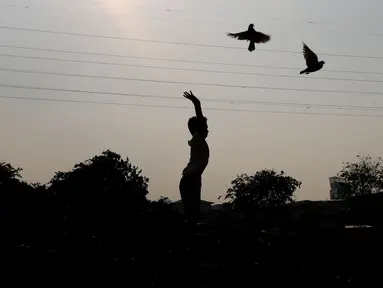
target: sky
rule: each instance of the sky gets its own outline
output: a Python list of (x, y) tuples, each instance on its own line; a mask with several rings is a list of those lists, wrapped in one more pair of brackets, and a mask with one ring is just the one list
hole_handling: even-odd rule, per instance
[[(188, 161), (189, 155), (187, 120), (194, 112), (192, 104), (182, 97), (183, 91), (192, 90), (201, 100), (209, 126), (210, 162), (203, 176), (203, 199), (217, 202), (217, 197), (224, 194), (237, 174), (252, 174), (264, 168), (281, 170), (304, 183), (296, 195), (298, 200), (329, 199), (329, 177), (337, 174), (345, 161), (354, 161), (356, 154), (380, 156), (383, 142), (383, 70), (383, 21), (381, 14), (383, 2), (378, 0), (237, 0), (163, 0), (0, 0), (0, 160), (23, 168), (23, 178), (29, 181), (48, 182), (56, 171), (68, 171), (76, 164), (108, 149), (128, 158), (150, 178), (150, 198), (168, 197), (173, 200), (179, 200), (178, 186), (182, 170)], [(247, 51), (247, 43), (228, 38), (224, 33), (245, 31), (250, 23), (254, 23), (256, 29), (272, 36), (270, 43), (258, 45), (253, 53)], [(326, 63), (323, 70), (310, 75), (298, 75), (306, 66), (301, 54), (303, 40)], [(360, 105), (377, 109), (360, 109)], [(51, 99), (60, 101), (43, 101), (35, 99)]]

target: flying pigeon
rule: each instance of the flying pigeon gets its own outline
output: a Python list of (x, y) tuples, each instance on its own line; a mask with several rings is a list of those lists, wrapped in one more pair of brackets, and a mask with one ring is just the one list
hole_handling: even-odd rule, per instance
[(309, 74), (317, 71), (321, 69), (325, 63), (324, 61), (318, 61), (318, 58), (316, 54), (303, 42), (303, 54), (306, 61), (307, 68), (301, 71), (300, 74)]
[(227, 33), (228, 36), (239, 40), (245, 40), (250, 41), (250, 43), (248, 49), (251, 52), (255, 50), (255, 43), (265, 43), (269, 41), (270, 41), (271, 37), (270, 36), (257, 31), (254, 28), (254, 24), (250, 24), (247, 31), (245, 31), (237, 33)]

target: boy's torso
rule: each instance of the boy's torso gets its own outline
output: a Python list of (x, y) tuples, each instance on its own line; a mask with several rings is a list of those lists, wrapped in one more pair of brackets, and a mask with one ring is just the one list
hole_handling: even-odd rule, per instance
[(209, 152), (209, 147), (206, 141), (206, 140), (196, 133), (193, 137), (189, 142), (189, 146), (191, 147), (190, 152), (190, 159), (188, 164), (183, 171), (183, 175), (194, 173), (202, 174), (206, 167), (209, 161), (210, 151)]

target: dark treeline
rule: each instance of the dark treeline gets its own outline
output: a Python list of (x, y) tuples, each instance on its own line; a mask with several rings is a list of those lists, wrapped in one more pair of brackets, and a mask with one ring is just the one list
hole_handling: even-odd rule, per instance
[[(324, 213), (314, 213), (318, 208), (310, 208), (298, 222), (294, 220), (298, 210), (294, 205), (294, 193), (303, 183), (281, 172), (265, 169), (252, 175), (242, 174), (233, 180), (225, 196), (233, 209), (222, 210), (205, 218), (204, 224), (199, 226), (196, 238), (186, 234), (182, 215), (178, 213), (166, 197), (153, 202), (148, 199), (148, 179), (130, 161), (111, 151), (107, 150), (101, 154), (75, 165), (70, 172), (57, 172), (48, 184), (26, 183), (22, 178), (20, 168), (16, 168), (7, 163), (0, 163), (0, 267), (2, 275), (16, 275), (14, 279), (32, 276), (40, 278), (54, 277), (57, 281), (83, 278), (88, 281), (104, 279), (119, 279), (122, 283), (140, 287), (215, 287), (233, 285), (237, 287), (261, 284), (310, 285), (315, 278), (315, 283), (334, 284), (367, 283), (373, 275), (381, 253), (380, 245), (381, 237), (380, 227), (370, 230), (360, 243), (344, 229), (322, 229), (312, 224), (323, 221)], [(355, 175), (359, 170), (347, 162), (340, 174), (348, 196), (361, 195), (362, 187), (355, 182)], [(352, 209), (358, 214), (363, 215), (371, 206), (365, 204)], [(355, 198), (340, 210), (348, 212), (355, 205)], [(369, 185), (375, 189), (372, 193), (378, 193), (380, 182), (362, 184)], [(352, 172), (353, 187), (347, 184), (347, 176)], [(370, 158), (362, 158), (364, 167)]]

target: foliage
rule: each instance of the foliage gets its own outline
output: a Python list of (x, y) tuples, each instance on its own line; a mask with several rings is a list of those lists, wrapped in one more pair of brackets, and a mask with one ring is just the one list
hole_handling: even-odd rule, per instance
[(161, 196), (160, 199), (159, 199), (156, 201), (152, 201), (152, 203), (155, 203), (161, 205), (172, 205), (172, 204), (171, 200), (167, 197), (165, 197)]
[[(148, 179), (126, 159), (108, 150), (97, 156), (78, 164), (70, 172), (57, 172), (47, 185), (24, 182), (20, 174), (21, 170), (5, 163), (0, 163), (0, 219), (2, 236), (0, 240), (0, 268), (4, 275), (32, 275), (34, 279), (53, 275), (55, 279), (86, 280), (100, 281), (106, 277), (118, 278), (127, 283), (139, 282), (145, 287), (176, 286), (179, 281), (172, 276), (176, 274), (189, 282), (185, 284), (190, 287), (241, 286), (254, 282), (269, 285), (285, 284), (291, 280), (295, 284), (306, 283), (318, 274), (318, 269), (331, 258), (330, 269), (326, 266), (319, 281), (324, 285), (348, 283), (357, 276), (363, 281), (370, 276), (376, 261), (368, 261), (379, 250), (379, 233), (367, 233), (373, 235), (368, 244), (350, 254), (345, 237), (334, 237), (317, 229), (311, 230), (313, 237), (288, 233), (281, 230), (263, 231), (238, 218), (220, 218), (220, 222), (213, 220), (204, 225), (199, 225), (196, 237), (192, 237), (168, 198), (163, 197), (155, 201), (147, 201)], [(302, 184), (297, 180), (272, 170), (263, 170), (252, 176), (241, 175), (233, 181), (226, 198), (250, 208), (274, 206), (293, 201), (293, 193)], [(379, 194), (356, 197), (371, 198), (377, 213), (369, 213), (368, 218), (380, 223), (380, 209)], [(358, 199), (354, 206), (355, 218), (371, 209), (370, 202)], [(203, 269), (198, 277), (190, 277), (190, 272), (197, 265)], [(273, 212), (272, 217), (289, 208), (264, 209)], [(301, 268), (304, 278), (289, 277)], [(255, 281), (253, 274), (245, 273), (251, 267), (259, 276)], [(314, 217), (308, 216), (310, 227)], [(314, 209), (322, 221), (319, 209)], [(270, 259), (279, 260), (271, 265)], [(269, 277), (276, 274), (284, 277)]]
[(345, 198), (350, 196), (365, 195), (373, 194), (382, 191), (383, 187), (383, 162), (382, 158), (378, 157), (374, 159), (370, 156), (363, 156), (357, 155), (357, 160), (354, 162), (349, 162), (343, 163), (343, 166), (341, 170), (338, 174), (338, 180), (341, 186), (340, 190), (340, 194), (341, 198)]
[(274, 206), (278, 206), (295, 201), (294, 200), (294, 192), (301, 186), (301, 182), (287, 175), (282, 170), (279, 174), (273, 170), (266, 169), (259, 171), (252, 176), (245, 174), (239, 175), (231, 182), (231, 186), (227, 191), (225, 199), (228, 199), (235, 204), (235, 206), (242, 210), (245, 209), (260, 208)]
[(112, 237), (126, 241), (127, 230), (133, 226), (139, 226), (140, 218), (147, 208), (148, 178), (141, 175), (141, 170), (116, 153), (107, 150), (90, 159), (75, 165), (70, 172), (57, 172), (46, 186), (39, 183), (27, 183), (21, 179), (21, 168), (14, 168), (9, 164), (0, 162), (0, 217), (7, 223), (10, 230), (5, 231), (11, 243), (27, 243), (30, 245), (55, 245), (53, 239), (57, 239), (58, 235), (69, 235), (77, 244), (82, 239), (92, 236), (108, 237), (110, 242)]
[(0, 162), (0, 185), (14, 181), (14, 180), (19, 181), (21, 178), (21, 174), (20, 174), (22, 170), (21, 168), (14, 168), (11, 164), (3, 162)]
[(104, 235), (112, 233), (123, 233), (122, 227), (134, 223), (138, 223), (138, 219), (145, 209), (148, 202), (146, 196), (148, 193), (148, 178), (141, 175), (142, 171), (130, 163), (128, 158), (124, 160), (120, 155), (108, 150), (90, 159), (75, 165), (71, 172), (57, 172), (51, 180), (48, 190), (56, 194), (60, 200), (61, 206), (61, 210), (67, 215), (72, 228), (77, 231), (71, 232), (89, 235)]
[(160, 223), (160, 225), (169, 224), (169, 222), (175, 220), (176, 218), (177, 213), (175, 209), (171, 200), (166, 197), (159, 197), (161, 198), (155, 201), (151, 201), (149, 206), (148, 213), (148, 217), (152, 223)]

